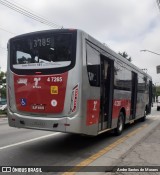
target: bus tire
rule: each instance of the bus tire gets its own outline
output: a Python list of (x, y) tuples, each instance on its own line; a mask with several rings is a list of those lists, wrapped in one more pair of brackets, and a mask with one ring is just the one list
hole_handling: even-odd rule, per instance
[(141, 118), (141, 122), (145, 122), (147, 113), (147, 109), (145, 109), (144, 114), (145, 115)]
[(121, 134), (124, 128), (124, 116), (123, 112), (120, 112), (117, 123), (117, 128), (115, 128), (114, 132), (116, 136), (122, 135)]

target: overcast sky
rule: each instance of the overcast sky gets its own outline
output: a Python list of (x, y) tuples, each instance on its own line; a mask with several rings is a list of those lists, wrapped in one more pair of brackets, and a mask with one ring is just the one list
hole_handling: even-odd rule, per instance
[[(48, 19), (65, 28), (78, 28), (85, 31), (101, 42), (107, 44), (113, 51), (120, 52), (126, 51), (132, 58), (132, 63), (141, 68), (146, 68), (148, 73), (152, 76), (154, 83), (160, 83), (160, 74), (156, 74), (156, 66), (160, 64), (160, 56), (155, 55), (148, 52), (140, 52), (140, 50), (147, 49), (155, 52), (160, 53), (160, 10), (159, 10), (155, 0), (13, 0), (8, 0), (8, 1), (17, 3)], [(16, 12), (0, 4), (0, 64), (1, 70), (6, 71), (7, 59), (7, 55), (6, 48), (8, 39), (12, 37), (23, 33), (37, 31), (47, 29), (51, 29), (51, 27), (35, 21)], [(1, 29), (9, 31), (7, 32)]]

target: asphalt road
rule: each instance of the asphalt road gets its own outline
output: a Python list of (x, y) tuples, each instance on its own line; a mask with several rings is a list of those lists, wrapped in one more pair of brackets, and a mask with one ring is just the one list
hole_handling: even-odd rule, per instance
[[(58, 133), (42, 131), (23, 129), (12, 128), (8, 126), (8, 120), (0, 118), (0, 166), (64, 166), (62, 165), (69, 166), (74, 166), (96, 153), (107, 146), (115, 142), (118, 139), (111, 133), (107, 133), (100, 135), (96, 137), (88, 137), (77, 135), (61, 133)], [(123, 137), (129, 133), (140, 127), (145, 123), (141, 122), (136, 122), (136, 124), (133, 124), (126, 127), (122, 135), (117, 138)], [(147, 117), (146, 124), (151, 124), (155, 119), (155, 115), (160, 111), (156, 111), (156, 107), (152, 107), (152, 114)]]

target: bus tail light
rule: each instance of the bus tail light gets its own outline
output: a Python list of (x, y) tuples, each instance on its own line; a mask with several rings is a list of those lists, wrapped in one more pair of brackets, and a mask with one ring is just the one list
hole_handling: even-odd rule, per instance
[(72, 113), (76, 111), (78, 100), (78, 94), (79, 86), (77, 85), (73, 88), (72, 92), (71, 103), (70, 112)]
[(10, 97), (11, 99), (11, 91), (10, 93), (11, 89), (8, 85), (8, 93), (7, 97), (9, 106), (11, 109)]

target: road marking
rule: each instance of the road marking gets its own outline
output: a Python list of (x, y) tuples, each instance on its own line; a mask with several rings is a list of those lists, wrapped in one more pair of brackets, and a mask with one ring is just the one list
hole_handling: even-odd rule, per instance
[(57, 133), (50, 134), (43, 136), (32, 139), (20, 142), (12, 144), (6, 146), (0, 147), (0, 151), (1, 150), (12, 147), (20, 145), (31, 142), (35, 141), (46, 138), (50, 137), (54, 135), (61, 134), (59, 132)]
[(73, 175), (77, 172), (81, 170), (79, 169), (85, 168), (83, 167), (87, 166), (97, 159), (111, 150), (117, 146), (125, 141), (132, 136), (136, 134), (143, 129), (149, 125), (147, 124), (145, 124), (140, 127), (141, 128), (136, 129), (125, 136), (119, 139), (113, 143), (103, 149), (96, 153), (91, 156), (83, 161), (76, 165), (71, 169), (69, 171), (71, 172), (66, 172), (62, 174), (64, 175)]

